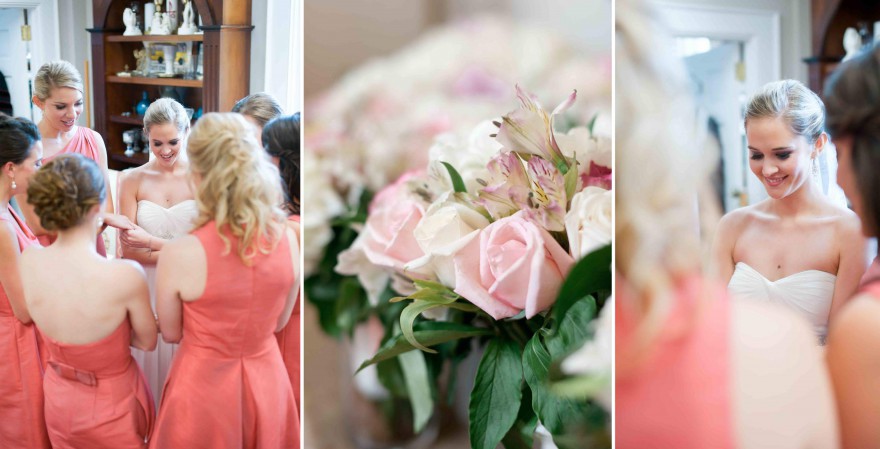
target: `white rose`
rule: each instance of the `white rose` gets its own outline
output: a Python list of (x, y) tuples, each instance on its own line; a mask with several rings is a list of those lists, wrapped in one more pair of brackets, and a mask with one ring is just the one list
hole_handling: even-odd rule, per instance
[(303, 275), (307, 276), (312, 275), (324, 254), (324, 249), (332, 238), (332, 232), (330, 228), (331, 219), (344, 213), (346, 209), (345, 203), (328, 182), (327, 171), (318, 157), (305, 157), (303, 163), (303, 177), (309, 180), (310, 194), (302, 197), (302, 207), (305, 212), (302, 216), (303, 242), (304, 260)]
[(438, 136), (429, 151), (429, 158), (432, 163), (441, 162), (446, 162), (450, 164), (458, 171), (465, 183), (467, 190), (473, 193), (482, 187), (476, 179), (487, 179), (488, 173), (486, 166), (490, 159), (502, 149), (502, 145), (491, 135), (497, 132), (498, 128), (489, 120), (481, 123), (472, 130), (466, 138), (461, 135), (449, 133)]
[(555, 135), (556, 139), (562, 153), (568, 157), (575, 157), (578, 163), (578, 169), (580, 173), (588, 172), (591, 162), (604, 167), (612, 167), (612, 162), (611, 139), (604, 135), (597, 133), (591, 137), (589, 130), (585, 127), (577, 127), (570, 130), (565, 134)]
[(444, 196), (430, 206), (414, 230), (415, 239), (425, 255), (406, 264), (403, 270), (435, 278), (444, 285), (450, 288), (456, 288), (453, 256), (471, 240), (479, 235), (479, 231), (489, 225), (489, 220), (473, 209), (452, 199), (451, 193), (447, 192)]
[(591, 186), (574, 195), (571, 202), (571, 207), (565, 218), (565, 225), (569, 241), (571, 255), (576, 259), (581, 258), (593, 251), (611, 242), (612, 228), (611, 212), (613, 199), (613, 191)]
[(388, 284), (390, 277), (390, 272), (384, 268), (370, 262), (364, 253), (363, 246), (364, 241), (367, 237), (368, 230), (364, 229), (355, 240), (350, 247), (339, 254), (335, 271), (340, 274), (347, 275), (355, 275), (367, 294), (371, 305), (376, 306), (379, 302), (379, 298)]
[(567, 357), (561, 364), (561, 369), (565, 374), (578, 376), (587, 375), (608, 376), (609, 380), (604, 389), (596, 394), (595, 399), (609, 410), (611, 406), (612, 384), (610, 380), (611, 372), (613, 347), (612, 342), (613, 327), (611, 310), (614, 306), (613, 297), (608, 297), (600, 315), (592, 324), (595, 330), (593, 339), (587, 342), (579, 349)]

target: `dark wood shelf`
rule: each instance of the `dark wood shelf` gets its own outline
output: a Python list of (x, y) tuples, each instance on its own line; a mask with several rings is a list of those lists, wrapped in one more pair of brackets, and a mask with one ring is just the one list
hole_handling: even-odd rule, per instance
[(110, 115), (109, 120), (114, 123), (127, 124), (138, 126), (143, 126), (143, 116), (130, 116), (114, 115)]
[[(206, 113), (230, 110), (236, 102), (249, 93), (250, 68), (245, 62), (250, 61), (252, 0), (193, 0), (192, 6), (203, 24), (203, 34), (187, 35), (157, 35), (123, 36), (125, 26), (122, 22), (124, 10), (131, 5), (132, 0), (91, 0), (93, 27), (89, 29), (93, 71), (94, 128), (103, 138), (107, 149), (110, 168), (119, 170), (141, 165), (149, 160), (143, 153), (128, 158), (123, 154), (126, 146), (122, 140), (122, 132), (143, 126), (143, 117), (135, 115), (133, 107), (141, 101), (145, 92), (149, 103), (169, 93), (167, 87), (172, 88), (183, 106)], [(199, 61), (203, 80), (149, 76), (120, 77), (116, 75), (127, 67), (132, 68), (138, 66), (134, 52), (149, 47), (158, 47), (161, 43), (187, 48), (193, 68)], [(132, 116), (122, 116), (125, 111), (132, 111)]]
[(149, 161), (149, 154), (140, 152), (131, 157), (127, 156), (123, 153), (112, 152), (108, 154), (110, 159), (114, 161), (133, 166), (139, 166)]
[(205, 39), (203, 34), (196, 35), (149, 35), (133, 36), (113, 35), (105, 37), (107, 42), (164, 42), (168, 43), (191, 42), (201, 42)]
[(107, 75), (107, 82), (111, 83), (132, 84), (142, 85), (163, 86), (184, 87), (203, 88), (203, 80), (191, 80), (179, 78), (170, 78), (136, 77), (124, 77), (113, 75)]

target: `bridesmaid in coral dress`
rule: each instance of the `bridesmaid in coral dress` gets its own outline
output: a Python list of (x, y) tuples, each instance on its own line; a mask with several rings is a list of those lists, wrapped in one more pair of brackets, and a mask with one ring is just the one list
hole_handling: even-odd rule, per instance
[(150, 392), (139, 368), (130, 354), (129, 345), (146, 350), (154, 349), (157, 338), (157, 329), (142, 268), (134, 262), (122, 260), (107, 260), (94, 249), (106, 194), (104, 175), (97, 164), (81, 155), (72, 154), (58, 156), (34, 175), (28, 189), (28, 198), (45, 229), (57, 232), (57, 241), (47, 248), (31, 247), (22, 255), (22, 284), (28, 308), (45, 341), (50, 356), (44, 380), (46, 426), (54, 449), (107, 448), (145, 448), (152, 426), (155, 410)]
[[(42, 112), (42, 118), (38, 124), (44, 147), (44, 164), (49, 162), (58, 155), (72, 153), (80, 154), (96, 162), (101, 168), (105, 178), (105, 182), (109, 182), (107, 154), (103, 140), (98, 133), (90, 129), (76, 125), (77, 118), (81, 115), (83, 108), (83, 86), (80, 74), (72, 64), (66, 61), (59, 60), (42, 65), (34, 77), (34, 94), (32, 101)], [(46, 247), (54, 241), (54, 237), (43, 229), (27, 202), (25, 193), (21, 192), (16, 199), (18, 205), (21, 209), (29, 226), (39, 235), (40, 242)], [(131, 224), (127, 218), (113, 214), (113, 201), (111, 196), (106, 207), (105, 224), (124, 229), (132, 229)], [(98, 252), (102, 255), (107, 255), (103, 239), (99, 238), (96, 243)]]
[(207, 114), (197, 122), (189, 139), (190, 174), (195, 186), (199, 212), (194, 233), (165, 244), (157, 268), (157, 301), (160, 327), (164, 341), (181, 342), (165, 385), (151, 448), (298, 448), (299, 423), (292, 389), (274, 334), (286, 325), (295, 302), (299, 253), (297, 238), (286, 224), (285, 214), (275, 205), (282, 196), (277, 170), (270, 164), (257, 143), (250, 125), (238, 114)]
[(36, 329), (31, 322), (31, 317), (27, 308), (21, 284), (19, 260), (21, 252), (31, 245), (39, 246), (36, 237), (9, 204), (13, 194), (27, 190), (29, 180), (41, 163), (42, 147), (38, 130), (34, 124), (24, 119), (16, 119), (0, 114), (0, 202), (0, 288), (0, 368), (0, 447), (14, 449), (46, 449), (50, 447), (43, 416), (43, 399), (42, 376), (45, 359)]
[[(272, 161), (279, 169), (282, 179), (282, 187), (286, 194), (286, 200), (282, 207), (289, 213), (288, 218), (295, 232), (299, 235), (300, 209), (300, 170), (299, 166), (300, 156), (300, 123), (297, 115), (276, 117), (266, 124), (262, 132), (262, 143), (266, 151), (270, 156)], [(294, 392), (297, 406), (297, 410), (301, 410), (300, 393), (300, 326), (301, 322), (300, 307), (301, 294), (299, 294), (291, 317), (288, 323), (281, 332), (276, 334), (283, 359), (289, 375)]]

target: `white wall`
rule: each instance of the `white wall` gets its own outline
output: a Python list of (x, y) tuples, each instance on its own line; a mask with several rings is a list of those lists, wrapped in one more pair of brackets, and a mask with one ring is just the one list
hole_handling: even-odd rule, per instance
[[(60, 58), (71, 62), (85, 77), (85, 61), (87, 60), (89, 65), (88, 80), (89, 98), (87, 99), (91, 121), (90, 125), (94, 128), (94, 110), (92, 86), (94, 82), (95, 76), (91, 55), (91, 38), (86, 29), (92, 27), (92, 2), (79, 0), (58, 0), (58, 16), (65, 19), (59, 20)], [(87, 125), (84, 118), (78, 122), (83, 126)], [(33, 67), (34, 73), (39, 67)]]
[(797, 79), (803, 82), (808, 82), (807, 67), (802, 58), (811, 56), (810, 42), (811, 38), (810, 25), (810, 6), (808, 1), (802, 0), (663, 0), (672, 3), (721, 7), (730, 8), (779, 12), (781, 25), (781, 77)]

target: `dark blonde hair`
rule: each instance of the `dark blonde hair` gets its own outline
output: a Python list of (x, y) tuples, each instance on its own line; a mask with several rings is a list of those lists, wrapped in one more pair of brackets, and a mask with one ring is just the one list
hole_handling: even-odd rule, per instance
[(243, 114), (253, 118), (263, 127), (272, 119), (283, 114), (283, 110), (278, 102), (274, 97), (267, 93), (262, 92), (250, 95), (238, 101), (233, 107), (232, 112)]
[(94, 161), (79, 154), (63, 154), (58, 156), (35, 173), (31, 179), (27, 191), (27, 201), (33, 206), (43, 228), (51, 231), (68, 229), (80, 224), (91, 208), (104, 202), (106, 195), (105, 179), (100, 168)]
[(257, 252), (269, 253), (279, 241), (284, 230), (286, 217), (277, 204), (283, 196), (281, 189), (278, 170), (270, 161), (256, 140), (252, 128), (241, 115), (233, 113), (209, 113), (202, 117), (193, 128), (187, 148), (190, 160), (190, 172), (197, 176), (200, 181), (195, 194), (200, 213), (195, 222), (196, 229), (212, 221), (229, 249), (231, 245), (224, 232), (226, 228), (239, 240), (238, 255), (247, 265)]
[(51, 91), (56, 88), (72, 88), (78, 90), (81, 94), (83, 91), (83, 84), (82, 79), (78, 71), (69, 61), (59, 60), (43, 64), (38, 70), (34, 80), (34, 95), (43, 102), (51, 96)]

